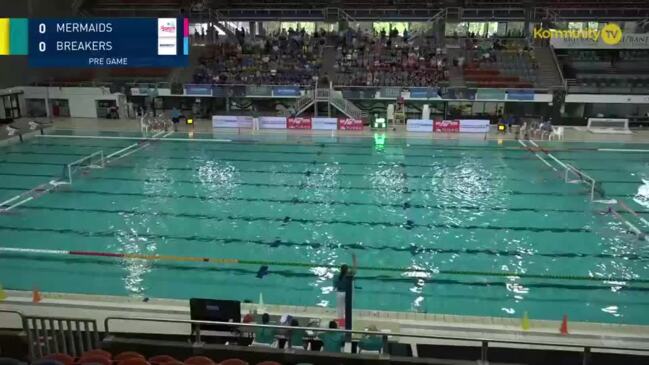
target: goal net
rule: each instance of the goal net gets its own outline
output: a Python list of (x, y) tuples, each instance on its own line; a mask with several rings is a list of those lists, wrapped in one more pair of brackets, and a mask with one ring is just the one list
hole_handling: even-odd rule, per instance
[(586, 174), (582, 171), (567, 163), (565, 165), (565, 174), (564, 179), (566, 183), (577, 184), (583, 184), (587, 186), (592, 201), (595, 197), (595, 192), (599, 193), (603, 195), (601, 191), (601, 184), (598, 184), (595, 179), (590, 176)]
[(629, 130), (629, 120), (624, 118), (589, 118), (588, 120), (587, 129), (589, 132), (599, 134), (629, 134), (633, 133)]
[(100, 150), (89, 155), (83, 157), (73, 162), (66, 165), (64, 170), (63, 177), (63, 181), (67, 181), (71, 185), (75, 175), (86, 173), (86, 171), (90, 169), (103, 168), (105, 165), (105, 163), (103, 151)]

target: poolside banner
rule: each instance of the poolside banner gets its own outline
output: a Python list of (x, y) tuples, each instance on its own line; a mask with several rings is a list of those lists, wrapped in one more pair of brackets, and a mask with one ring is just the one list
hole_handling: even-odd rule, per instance
[(136, 88), (130, 88), (130, 92), (132, 96), (148, 96), (150, 92), (150, 89), (147, 87), (140, 87)]
[(433, 126), (433, 131), (440, 133), (460, 133), (460, 120), (435, 120)]
[(490, 120), (460, 120), (460, 127), (459, 131), (462, 133), (485, 133), (489, 132), (489, 128)]
[(407, 131), (412, 132), (432, 132), (433, 130), (433, 121), (429, 119), (408, 119), (407, 122)]
[(343, 130), (354, 130), (358, 131), (363, 130), (363, 121), (358, 119), (352, 119), (348, 118), (346, 119), (340, 118), (342, 119), (339, 119), (338, 129)]
[(467, 100), (476, 100), (476, 89), (460, 88), (447, 88), (445, 95), (444, 95), (446, 99)]
[(510, 89), (508, 90), (507, 91), (507, 100), (518, 100), (533, 101), (535, 96), (535, 92), (532, 90), (526, 90)]
[(212, 96), (212, 85), (192, 84), (185, 84), (184, 87), (185, 91), (185, 95), (192, 96)]
[(312, 122), (310, 118), (288, 118), (287, 121), (287, 128), (290, 129), (312, 129)]
[(441, 99), (438, 88), (410, 88), (409, 91), (409, 98), (412, 99)]
[(338, 119), (334, 118), (321, 118), (315, 117), (317, 118), (312, 118), (312, 125), (311, 129), (318, 130), (337, 130)]
[(272, 117), (260, 117), (259, 119), (260, 129), (286, 129), (287, 127), (287, 121), (285, 117), (274, 117), (270, 116)]
[(238, 116), (237, 118), (238, 128), (245, 128), (252, 129), (253, 123), (253, 117), (249, 116)]
[(277, 86), (279, 87), (274, 87), (272, 90), (272, 95), (275, 97), (299, 97), (300, 95), (300, 88), (296, 86)]
[(475, 97), (476, 100), (505, 100), (506, 94), (504, 90), (500, 89), (482, 88), (483, 89), (478, 89), (476, 94)]
[(212, 122), (213, 128), (252, 128), (252, 117), (240, 116), (212, 116)]

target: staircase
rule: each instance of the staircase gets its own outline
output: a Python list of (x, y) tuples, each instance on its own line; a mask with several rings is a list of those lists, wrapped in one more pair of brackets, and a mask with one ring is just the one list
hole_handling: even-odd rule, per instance
[(327, 74), (330, 81), (335, 81), (334, 76), (337, 70), (334, 68), (336, 61), (336, 55), (337, 51), (336, 47), (327, 44), (324, 48), (321, 60), (322, 64), (321, 63), (320, 75), (324, 75)]
[(297, 116), (304, 112), (313, 105), (315, 101), (313, 95), (312, 91), (307, 91), (304, 95), (297, 99), (291, 109), (286, 109), (281, 112), (282, 116), (289, 117), (293, 115)]
[(316, 102), (326, 102), (344, 114), (349, 118), (361, 120), (367, 120), (368, 116), (366, 112), (363, 111), (351, 102), (342, 97), (342, 93), (339, 91), (331, 91), (328, 89), (317, 89), (315, 97), (312, 92), (308, 92), (303, 96), (297, 99), (292, 109), (283, 111), (283, 115), (287, 117), (291, 116), (291, 111), (295, 111), (294, 115), (299, 115), (308, 109)]
[(564, 82), (562, 74), (560, 70), (560, 66), (552, 48), (550, 47), (535, 47), (534, 50), (538, 66), (537, 73), (538, 86), (544, 88), (555, 89), (564, 87)]
[(354, 119), (361, 120), (365, 119), (366, 120), (368, 116), (366, 112), (364, 112), (354, 104), (343, 97), (341, 92), (333, 90), (330, 93), (329, 90), (321, 90), (327, 92), (328, 96), (326, 100), (334, 107), (344, 114), (348, 117)]
[(209, 18), (214, 25), (222, 31), (229, 37), (234, 37), (237, 29), (227, 21), (226, 17), (222, 13), (215, 9), (209, 9)]
[[(463, 71), (461, 68), (453, 66), (452, 67), (452, 63), (449, 68), (449, 87), (464, 87), (465, 85)], [(465, 51), (460, 48), (447, 48), (447, 55), (449, 60), (457, 59), (461, 56), (465, 56)], [(465, 59), (465, 64), (467, 62)]]

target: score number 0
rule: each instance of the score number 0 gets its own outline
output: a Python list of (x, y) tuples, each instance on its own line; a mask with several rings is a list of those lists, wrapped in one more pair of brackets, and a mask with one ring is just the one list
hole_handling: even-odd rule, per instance
[[(38, 48), (40, 52), (45, 52), (46, 48), (46, 43), (42, 41), (38, 43)], [(46, 30), (46, 26), (44, 23), (40, 23), (38, 29), (40, 34), (45, 34)]]

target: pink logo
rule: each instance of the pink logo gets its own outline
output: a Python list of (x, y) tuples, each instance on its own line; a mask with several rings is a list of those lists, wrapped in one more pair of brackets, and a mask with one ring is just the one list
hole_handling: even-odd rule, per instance
[(288, 118), (287, 123), (287, 128), (290, 129), (311, 129), (312, 127), (311, 125), (312, 123), (310, 118)]
[(351, 119), (347, 118), (349, 119), (340, 119), (339, 122), (339, 129), (344, 130), (362, 130), (363, 128), (362, 120)]
[(175, 26), (172, 24), (169, 24), (165, 25), (161, 25), (160, 29), (162, 32), (171, 33), (175, 33), (176, 31), (176, 26)]

